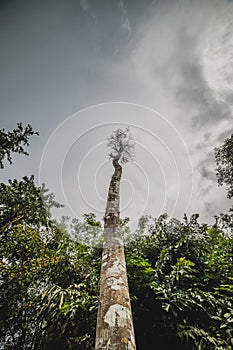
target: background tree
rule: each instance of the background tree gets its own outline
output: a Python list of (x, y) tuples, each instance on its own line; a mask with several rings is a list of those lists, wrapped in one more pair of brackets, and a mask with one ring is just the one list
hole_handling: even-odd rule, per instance
[[(53, 207), (61, 207), (62, 205), (55, 201), (53, 193), (49, 193), (44, 183), (41, 187), (36, 186), (33, 175), (30, 177), (24, 176), (21, 181), (9, 179), (8, 184), (0, 183), (0, 234), (9, 232), (10, 229), (15, 225), (22, 223), (35, 227), (40, 228), (43, 226), (46, 227), (52, 223), (50, 209)], [(39, 135), (39, 133), (34, 131), (31, 125), (29, 124), (24, 128), (21, 123), (18, 123), (16, 128), (12, 131), (6, 132), (5, 129), (0, 130), (0, 168), (4, 168), (4, 159), (6, 158), (11, 165), (12, 163), (12, 153), (16, 153), (28, 155), (24, 146), (29, 146), (29, 137), (33, 135)]]
[(15, 225), (5, 240), (1, 241), (0, 252), (0, 279), (1, 283), (0, 304), (0, 348), (17, 350), (32, 349), (38, 350), (47, 349), (89, 349), (93, 348), (97, 303), (97, 290), (100, 262), (100, 254), (98, 250), (92, 250), (88, 247), (71, 239), (67, 232), (53, 229), (49, 234), (43, 234), (25, 225)]
[(21, 181), (15, 180), (9, 180), (8, 184), (0, 183), (0, 233), (7, 233), (15, 224), (23, 223), (38, 228), (46, 227), (52, 224), (51, 215), (50, 211), (52, 207), (60, 208), (62, 205), (55, 201), (53, 193), (49, 193), (44, 184), (38, 188), (34, 181), (34, 176), (29, 177), (25, 176)]
[[(227, 138), (221, 147), (215, 148), (215, 158), (218, 166), (216, 170), (217, 180), (218, 178), (218, 184), (222, 186), (225, 184), (227, 188), (227, 198), (231, 199), (233, 196), (233, 134), (228, 138)], [(221, 213), (219, 217), (217, 215), (216, 217), (219, 222), (219, 226), (221, 224), (224, 229), (229, 231), (229, 233), (232, 233), (233, 227), (233, 206), (231, 206), (228, 213)]]
[(29, 144), (29, 137), (33, 135), (39, 135), (39, 133), (34, 131), (31, 125), (29, 124), (25, 127), (22, 126), (22, 123), (18, 123), (17, 128), (13, 129), (13, 131), (6, 132), (5, 129), (1, 129), (0, 132), (0, 168), (4, 168), (4, 162), (5, 158), (11, 165), (12, 163), (12, 158), (11, 154), (13, 153), (17, 153), (27, 155), (29, 154), (26, 151), (24, 146), (28, 146)]
[(218, 184), (221, 185), (225, 184), (227, 187), (227, 197), (232, 199), (233, 195), (233, 135), (232, 133), (231, 137), (227, 138), (222, 146), (215, 148), (215, 156), (218, 167), (216, 170), (217, 177), (218, 181)]
[(196, 214), (188, 220), (186, 216), (183, 223), (175, 219), (170, 219), (164, 215), (156, 219), (149, 217), (144, 217), (144, 230), (139, 230), (136, 237), (126, 246), (126, 260), (132, 303), (138, 349), (153, 350), (156, 344), (157, 349), (175, 349), (179, 350), (202, 349), (220, 349), (229, 350), (233, 347), (232, 338), (233, 309), (232, 296), (233, 287), (232, 279), (233, 239), (216, 227), (198, 223)]
[[(164, 216), (157, 219), (150, 217), (144, 218), (144, 229), (135, 234), (125, 248), (128, 275), (137, 340), (138, 349), (153, 350), (155, 345), (158, 349), (197, 350), (214, 349), (231, 350), (233, 313), (232, 296), (233, 287), (232, 264), (233, 240), (217, 227), (198, 223), (197, 216), (181, 221)], [(0, 258), (1, 264), (0, 273), (1, 287), (0, 300), (1, 308), (0, 312), (1, 344), (4, 349), (70, 349), (90, 350), (94, 348), (95, 325), (97, 306), (98, 284), (101, 261), (101, 249), (84, 245), (73, 239), (68, 233), (61, 229), (51, 231), (49, 235), (39, 232), (25, 225), (15, 225), (0, 246)], [(85, 221), (84, 225), (91, 225)]]
[(65, 229), (74, 240), (84, 244), (91, 247), (98, 247), (102, 246), (103, 240), (103, 229), (100, 221), (96, 217), (94, 213), (83, 214), (83, 220), (76, 218), (71, 218), (67, 216), (63, 216), (58, 223), (58, 227)]

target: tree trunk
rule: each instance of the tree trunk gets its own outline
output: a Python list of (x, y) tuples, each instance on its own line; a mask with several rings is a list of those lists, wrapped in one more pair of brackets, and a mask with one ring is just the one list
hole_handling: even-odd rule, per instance
[(119, 190), (122, 171), (122, 167), (117, 160), (113, 160), (113, 164), (115, 171), (111, 179), (109, 189), (106, 209), (105, 214), (105, 224), (102, 263), (100, 280), (99, 305), (97, 319), (95, 350), (136, 350), (132, 317), (129, 294), (125, 262), (124, 249), (121, 231), (119, 211)]

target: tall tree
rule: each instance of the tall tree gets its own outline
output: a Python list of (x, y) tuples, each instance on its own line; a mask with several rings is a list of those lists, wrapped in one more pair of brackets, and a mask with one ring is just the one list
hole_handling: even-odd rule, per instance
[(108, 140), (108, 146), (110, 150), (109, 156), (112, 161), (115, 170), (110, 182), (104, 220), (104, 237), (102, 261), (100, 281), (99, 304), (97, 319), (96, 338), (95, 350), (111, 349), (112, 350), (136, 350), (133, 325), (127, 278), (123, 242), (121, 232), (119, 202), (120, 197), (119, 193), (120, 183), (122, 172), (122, 165), (133, 159), (133, 155), (134, 143), (128, 129), (125, 130), (117, 129), (112, 134)]
[[(14, 225), (23, 224), (30, 225), (37, 228), (44, 226), (47, 227), (52, 224), (50, 208), (55, 207), (60, 208), (62, 205), (55, 201), (53, 193), (48, 193), (48, 190), (43, 183), (41, 187), (36, 186), (33, 175), (29, 177), (25, 176), (21, 181), (15, 180), (9, 180), (8, 184), (0, 183), (0, 235), (3, 233), (9, 233)], [(24, 147), (29, 145), (29, 137), (33, 135), (39, 135), (39, 133), (34, 131), (30, 124), (23, 128), (22, 123), (17, 123), (17, 127), (11, 131), (6, 132), (4, 128), (0, 130), (0, 169), (3, 169), (5, 159), (12, 165), (12, 153), (16, 153), (28, 155), (28, 151), (27, 153)]]

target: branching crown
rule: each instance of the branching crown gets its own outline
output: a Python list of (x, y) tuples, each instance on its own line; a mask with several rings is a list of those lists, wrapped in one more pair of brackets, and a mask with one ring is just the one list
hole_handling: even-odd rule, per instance
[(112, 135), (108, 138), (107, 146), (110, 150), (109, 155), (110, 160), (117, 160), (122, 164), (124, 164), (134, 159), (134, 153), (135, 143), (132, 137), (128, 127), (124, 130), (120, 129), (120, 128), (113, 131)]

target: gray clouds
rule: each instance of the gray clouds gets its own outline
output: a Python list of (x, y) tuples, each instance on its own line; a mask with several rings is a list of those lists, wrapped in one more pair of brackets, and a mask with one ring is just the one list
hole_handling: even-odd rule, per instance
[[(131, 116), (132, 109), (118, 116), (114, 108), (110, 110), (108, 115), (98, 113), (90, 119), (82, 119), (75, 125), (77, 132), (103, 122), (126, 122), (144, 126), (149, 131), (153, 131), (171, 150), (180, 168), (186, 163), (186, 172), (182, 173), (183, 189), (188, 188), (190, 176), (195, 188), (188, 213), (201, 211), (203, 219), (210, 220), (210, 203), (219, 202), (220, 211), (229, 205), (224, 200), (224, 191), (219, 190), (214, 182), (214, 171), (213, 148), (221, 143), (231, 132), (232, 126), (231, 53), (231, 36), (233, 32), (231, 17), (233, 4), (226, 1), (209, 0), (199, 1), (176, 0), (172, 1), (127, 1), (61, 0), (35, 1), (24, 0), (16, 1), (0, 2), (0, 27), (1, 53), (0, 59), (1, 79), (0, 110), (3, 126), (11, 128), (18, 121), (30, 122), (35, 128), (40, 130), (40, 140), (32, 144), (30, 149), (33, 159), (16, 161), (15, 167), (6, 172), (4, 176), (22, 176), (25, 167), (38, 175), (40, 158), (45, 144), (52, 132), (67, 116), (93, 104), (112, 101), (125, 101), (146, 105), (159, 111), (173, 127), (169, 128), (161, 119), (154, 117), (147, 118), (147, 113), (134, 111), (136, 116)], [(145, 140), (144, 132), (136, 132), (137, 141), (145, 145), (161, 163), (161, 167), (167, 175), (167, 201), (164, 208), (170, 214), (174, 205), (179, 181), (175, 169), (168, 160), (170, 156), (152, 139)], [(158, 166), (151, 167), (151, 155), (146, 156), (141, 148), (137, 156), (147, 171), (151, 186), (148, 211), (158, 215), (164, 194), (164, 180)], [(178, 132), (187, 146), (192, 160), (194, 172), (192, 176), (187, 160), (187, 153), (178, 142)], [(67, 192), (72, 193), (72, 187), (69, 183), (69, 177), (72, 172), (72, 160), (66, 164), (64, 181), (67, 187)], [(99, 135), (91, 134), (82, 147), (88, 154), (88, 146), (99, 142)], [(132, 177), (131, 181), (136, 183), (139, 198), (145, 187)], [(182, 218), (184, 205), (180, 203), (174, 214)], [(156, 197), (156, 188), (162, 200), (154, 212)], [(18, 171), (20, 162), (23, 162), (22, 170)], [(60, 193), (58, 188), (51, 188), (56, 193)], [(100, 136), (105, 137), (105, 131), (100, 132)], [(99, 155), (96, 163), (103, 161)], [(69, 141), (69, 134), (63, 138)], [(81, 198), (80, 207), (84, 209)], [(102, 182), (101, 188), (107, 189)]]
[[(211, 33), (209, 27), (214, 26), (213, 22), (219, 11), (219, 7), (225, 10), (221, 19), (224, 24), (224, 13), (228, 10), (226, 1), (220, 6), (217, 1), (207, 1), (168, 1), (162, 2), (156, 7), (151, 19), (144, 28), (144, 37), (134, 52), (134, 58), (143, 79), (150, 83), (154, 91), (156, 84), (165, 91), (168, 99), (172, 99), (172, 103), (174, 107), (178, 107), (181, 115), (185, 115), (189, 125), (199, 127), (210, 123), (214, 120), (226, 119), (231, 117), (231, 113), (229, 105), (226, 101), (216, 99), (215, 92), (210, 87), (205, 74), (207, 67), (203, 67), (204, 61), (204, 56), (209, 44), (210, 38), (205, 38)], [(226, 22), (227, 31), (233, 31), (233, 26), (229, 28)], [(219, 26), (223, 23), (219, 20)], [(224, 42), (218, 44), (224, 45)], [(233, 12), (231, 5), (231, 12)]]

